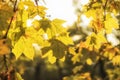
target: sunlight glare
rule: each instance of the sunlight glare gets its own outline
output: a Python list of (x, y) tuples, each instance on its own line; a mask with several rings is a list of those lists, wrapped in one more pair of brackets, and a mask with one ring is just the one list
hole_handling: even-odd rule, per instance
[(65, 25), (68, 26), (66, 25), (71, 25), (75, 22), (77, 17), (76, 16), (74, 12), (76, 12), (73, 10), (75, 10), (73, 6), (72, 0), (45, 0), (46, 4), (47, 9), (48, 7), (47, 14), (48, 15), (50, 15), (50, 19), (54, 19), (57, 18), (61, 19), (66, 20), (66, 21)]

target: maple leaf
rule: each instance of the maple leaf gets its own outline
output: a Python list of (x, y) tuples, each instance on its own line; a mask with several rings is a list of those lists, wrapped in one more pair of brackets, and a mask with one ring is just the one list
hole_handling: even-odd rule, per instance
[[(67, 50), (68, 52), (68, 47), (63, 43), (60, 41), (56, 39), (52, 39), (48, 41), (52, 44), (51, 45), (44, 47), (40, 50), (42, 50), (43, 57), (42, 55), (43, 58), (48, 57), (48, 59), (52, 58), (51, 59), (53, 60), (49, 60), (51, 63), (55, 63), (53, 62), (56, 61), (56, 58), (61, 60), (64, 61), (65, 60), (64, 56), (66, 53)], [(52, 55), (52, 56), (51, 57), (51, 55)]]
[(112, 61), (113, 65), (120, 65), (120, 55), (116, 55), (118, 56), (113, 57)]
[(34, 55), (34, 49), (32, 45), (33, 42), (32, 41), (29, 37), (29, 39), (27, 39), (23, 36), (21, 36), (21, 37), (15, 45), (13, 49), (12, 48), (12, 52), (16, 55), (15, 56), (17, 60), (21, 55), (22, 54), (24, 54), (27, 58), (32, 59), (33, 59)]
[(115, 54), (119, 54), (119, 49), (117, 47), (113, 47), (113, 46), (109, 44), (105, 44), (104, 46), (106, 47), (103, 49), (103, 56), (107, 57), (110, 61), (111, 60), (117, 55)]
[(119, 27), (118, 20), (114, 18), (109, 18), (105, 21), (104, 21), (106, 33), (111, 33), (113, 29), (118, 29)]
[(71, 59), (71, 60), (73, 63), (74, 65), (77, 61), (78, 62), (82, 61), (80, 59), (81, 55), (79, 54), (75, 54)]
[(62, 58), (65, 54), (67, 50), (67, 46), (60, 41), (55, 39), (51, 39), (53, 40), (50, 40), (51, 44), (51, 48), (53, 52), (53, 55), (58, 58)]
[(71, 38), (70, 36), (69, 38), (69, 33), (63, 33), (59, 35), (55, 38), (59, 40), (66, 45), (73, 45), (74, 44)]
[(17, 42), (12, 50), (12, 51), (14, 54), (17, 60), (19, 58), (23, 51), (25, 46), (23, 43), (24, 43), (24, 40), (22, 36)]
[(91, 35), (87, 37), (86, 42), (86, 44), (90, 50), (93, 50), (93, 48), (98, 49), (101, 47), (102, 43), (105, 43), (106, 41), (105, 36), (104, 38), (103, 33), (97, 33), (99, 34), (92, 33)]
[(52, 64), (56, 62), (56, 57), (51, 54), (49, 54), (48, 59), (48, 61)]

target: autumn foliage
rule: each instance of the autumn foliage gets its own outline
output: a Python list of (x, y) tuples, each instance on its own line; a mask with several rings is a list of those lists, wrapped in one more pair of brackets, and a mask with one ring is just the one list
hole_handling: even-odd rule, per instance
[[(109, 65), (113, 67), (118, 66), (120, 65), (120, 44), (114, 45), (109, 41), (107, 35), (112, 34), (113, 34), (118, 31), (119, 33), (120, 26), (119, 28), (120, 20), (120, 9), (119, 11), (120, 5), (120, 1), (118, 0), (90, 0), (88, 4), (84, 5), (81, 10), (78, 10), (78, 21), (75, 23), (78, 25), (73, 25), (73, 27), (77, 27), (80, 28), (80, 32), (82, 30), (83, 26), (79, 26), (80, 22), (80, 16), (84, 14), (86, 17), (90, 19), (90, 23), (87, 27), (89, 34), (86, 35), (81, 39), (77, 43), (73, 41), (70, 35), (72, 33), (70, 29), (69, 28), (65, 28), (64, 29), (63, 24), (65, 21), (57, 18), (52, 20), (47, 17), (46, 16), (46, 12), (47, 8), (43, 6), (39, 5), (37, 0), (34, 1), (30, 0), (15, 0), (11, 1), (0, 1), (0, 53), (1, 61), (4, 63), (0, 63), (0, 64), (4, 66), (1, 70), (0, 76), (0, 80), (23, 80), (19, 73), (18, 73), (16, 69), (14, 69), (16, 62), (20, 60), (21, 56), (24, 56), (25, 59), (34, 61), (36, 56), (43, 60), (44, 60), (51, 64), (57, 64), (59, 60), (59, 62), (64, 63), (68, 59), (67, 56), (70, 56), (68, 60), (72, 62), (72, 74), (71, 74), (67, 76), (62, 76), (62, 80), (99, 80), (97, 79), (106, 80), (111, 80), (116, 78), (109, 76), (111, 75), (111, 71), (106, 69), (105, 71), (104, 67)], [(120, 79), (119, 75), (116, 79), (118, 80)], [(95, 72), (93, 69), (97, 70), (97, 72)], [(38, 20), (36, 16), (40, 18)], [(86, 71), (85, 68), (89, 68)], [(79, 35), (83, 35), (85, 34), (81, 34)], [(79, 31), (79, 29), (76, 30)], [(98, 74), (100, 73), (101, 75)]]

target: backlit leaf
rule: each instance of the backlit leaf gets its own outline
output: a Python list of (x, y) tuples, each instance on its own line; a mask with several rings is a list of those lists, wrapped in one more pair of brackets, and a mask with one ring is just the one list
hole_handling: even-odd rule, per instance
[(53, 56), (53, 54), (52, 50), (50, 50), (46, 52), (47, 53), (43, 55), (42, 58), (46, 58), (47, 57), (49, 62), (52, 64), (56, 62), (56, 58), (57, 57)]
[(22, 14), (22, 21), (25, 22), (27, 21), (28, 17), (28, 11), (24, 10)]
[(55, 63), (56, 61), (56, 57), (52, 56), (53, 55), (49, 55), (48, 60), (51, 64)]
[(62, 20), (57, 18), (53, 20), (53, 24), (54, 23), (57, 25), (61, 25), (66, 22), (64, 21), (66, 20)]
[(120, 65), (120, 55), (116, 55), (118, 56), (115, 56), (112, 60), (113, 65)]
[(76, 62), (80, 62), (80, 59), (81, 55), (79, 54), (75, 54), (71, 59), (74, 65)]
[(105, 29), (107, 33), (111, 33), (113, 29), (118, 29), (119, 27), (118, 20), (114, 18), (109, 18), (104, 22), (105, 24)]
[(34, 49), (32, 45), (32, 41), (31, 43), (30, 39), (29, 39), (24, 43), (25, 47), (23, 53), (26, 57), (32, 60), (33, 60), (34, 54)]
[(24, 38), (22, 36), (15, 45), (13, 49), (12, 50), (12, 51), (14, 54), (16, 58), (17, 60), (23, 52), (24, 50), (25, 45), (24, 44)]
[(46, 12), (44, 11), (48, 9), (47, 8), (43, 6), (38, 6), (36, 10), (39, 10), (35, 12), (39, 12), (38, 13), (41, 17), (45, 17)]
[(33, 42), (32, 39), (28, 38), (28, 40), (26, 37), (22, 36), (21, 37), (17, 42), (14, 47), (12, 51), (15, 55), (16, 59), (18, 59), (22, 53), (23, 54), (28, 58), (31, 59), (33, 59), (34, 55), (34, 49), (32, 45)]
[(64, 22), (65, 24), (65, 21), (60, 19), (54, 19), (53, 21), (52, 19), (51, 26), (52, 24), (51, 30), (56, 34), (58, 34), (65, 31), (67, 29), (63, 28), (63, 26), (62, 26)]
[(91, 35), (87, 37), (86, 44), (89, 48), (91, 50), (93, 50), (93, 48), (99, 49), (103, 42), (104, 44), (106, 41), (106, 40), (102, 33), (97, 33), (99, 34), (92, 33)]
[(33, 23), (33, 27), (37, 30), (41, 29), (40, 28), (40, 22), (38, 20), (34, 20)]
[(94, 19), (95, 17), (96, 19), (96, 11), (94, 9), (90, 9), (92, 10), (87, 10), (89, 11), (85, 12), (85, 14), (88, 18), (91, 17)]
[(59, 60), (63, 62), (65, 61), (65, 55), (64, 57)]
[(73, 45), (74, 44), (72, 40), (69, 36), (68, 33), (64, 33), (60, 35), (56, 38), (65, 44), (66, 45)]

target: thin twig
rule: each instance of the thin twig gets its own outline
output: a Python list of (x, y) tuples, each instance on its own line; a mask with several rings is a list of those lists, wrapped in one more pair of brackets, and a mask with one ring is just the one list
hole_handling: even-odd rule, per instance
[(104, 7), (103, 5), (104, 13), (104, 22), (106, 19), (106, 11), (108, 0), (106, 0)]
[(13, 11), (16, 12), (17, 8), (16, 9), (17, 4), (17, 0), (16, 0), (14, 6)]
[(7, 55), (3, 55), (4, 59), (4, 64), (7, 71), (8, 71), (7, 61), (6, 56)]
[[(103, 22), (106, 21), (106, 11), (108, 0), (106, 0), (105, 5), (103, 7), (104, 11)], [(107, 37), (107, 34), (105, 32), (105, 37)], [(104, 26), (105, 28), (105, 23)]]
[[(14, 17), (14, 14), (11, 18), (11, 19), (6, 32), (4, 36), (3, 35), (3, 39), (6, 39), (10, 28)], [(13, 11), (15, 14), (16, 10), (17, 0), (16, 0), (13, 8)]]
[(9, 31), (11, 25), (14, 17), (13, 15), (12, 17), (9, 24), (6, 32), (3, 38), (4, 39), (6, 39)]

